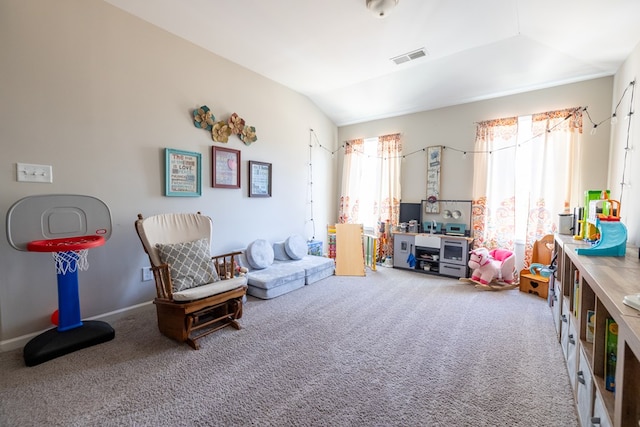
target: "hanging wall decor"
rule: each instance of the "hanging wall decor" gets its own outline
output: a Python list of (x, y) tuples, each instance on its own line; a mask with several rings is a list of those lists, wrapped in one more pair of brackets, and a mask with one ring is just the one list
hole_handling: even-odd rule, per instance
[(222, 121), (218, 121), (213, 125), (212, 132), (212, 137), (214, 141), (223, 143), (227, 143), (228, 139), (231, 134), (230, 128), (226, 122)]
[(440, 197), (440, 178), (441, 166), (442, 146), (432, 146), (427, 148), (427, 200), (428, 202), (425, 206), (425, 213), (439, 213), (439, 203), (435, 203)]
[(272, 164), (263, 162), (253, 161), (248, 161), (249, 169), (249, 197), (271, 197), (272, 189)]
[(199, 128), (207, 130), (211, 130), (215, 120), (215, 118), (208, 107), (205, 105), (193, 111), (194, 121), (194, 125)]
[(219, 188), (226, 188), (233, 189), (240, 188), (241, 184), (240, 172), (241, 158), (241, 152), (237, 150), (213, 146), (212, 149), (212, 187)]
[(193, 111), (194, 121), (195, 126), (199, 128), (204, 129), (211, 132), (212, 138), (215, 142), (227, 143), (231, 135), (235, 135), (246, 145), (250, 145), (257, 140), (256, 130), (255, 127), (246, 125), (245, 120), (236, 113), (234, 113), (226, 120), (220, 120), (216, 122), (214, 116), (206, 105), (204, 105)]
[(201, 196), (201, 154), (199, 153), (165, 148), (165, 196)]

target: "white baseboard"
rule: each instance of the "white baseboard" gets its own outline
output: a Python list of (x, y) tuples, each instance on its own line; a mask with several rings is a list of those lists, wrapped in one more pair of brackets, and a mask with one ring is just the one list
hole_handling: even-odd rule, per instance
[[(148, 306), (154, 302), (151, 301), (124, 308), (85, 319), (88, 320), (94, 320), (113, 321), (123, 317)], [(0, 352), (4, 352), (17, 349), (23, 347), (33, 338), (49, 329), (46, 329), (41, 331), (33, 333), (2, 341), (0, 341)]]

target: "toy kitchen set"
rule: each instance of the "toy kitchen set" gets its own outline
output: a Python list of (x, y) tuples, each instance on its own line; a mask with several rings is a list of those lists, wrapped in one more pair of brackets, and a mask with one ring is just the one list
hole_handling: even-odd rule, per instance
[(441, 275), (460, 278), (468, 276), (468, 265), (469, 245), (473, 239), (470, 237), (472, 204), (470, 200), (440, 200), (432, 202), (424, 200), (419, 203), (400, 203), (400, 225), (394, 233), (394, 251), (393, 262), (394, 268), (408, 269), (425, 273)]

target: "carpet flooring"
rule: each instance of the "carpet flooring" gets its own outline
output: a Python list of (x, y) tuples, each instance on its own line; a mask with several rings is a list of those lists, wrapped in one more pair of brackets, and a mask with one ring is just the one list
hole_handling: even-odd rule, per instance
[(115, 339), (32, 367), (25, 367), (21, 350), (0, 353), (0, 426), (455, 426), (553, 426), (572, 427), (578, 425), (574, 402), (564, 360), (546, 300), (514, 290), (493, 292), (479, 290), (458, 280), (381, 267), (363, 277), (334, 276), (271, 300), (248, 298), (241, 321), (243, 330), (226, 328), (202, 339), (200, 351), (162, 336), (157, 330), (154, 305), (111, 322), (116, 332)]

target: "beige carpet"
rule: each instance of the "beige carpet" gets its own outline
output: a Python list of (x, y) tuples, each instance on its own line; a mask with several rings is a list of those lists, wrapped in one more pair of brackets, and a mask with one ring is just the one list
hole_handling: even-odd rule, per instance
[(573, 399), (561, 350), (557, 341), (549, 308), (544, 300), (515, 290), (496, 292), (480, 291), (456, 280), (380, 267), (377, 272), (367, 271), (367, 277), (332, 277), (269, 301), (248, 298), (240, 331), (227, 328), (202, 340), (199, 352), (167, 339), (157, 332), (154, 307), (111, 323), (117, 332), (114, 340), (31, 367), (24, 367), (21, 350), (0, 353), (0, 426), (448, 426), (577, 426)]

